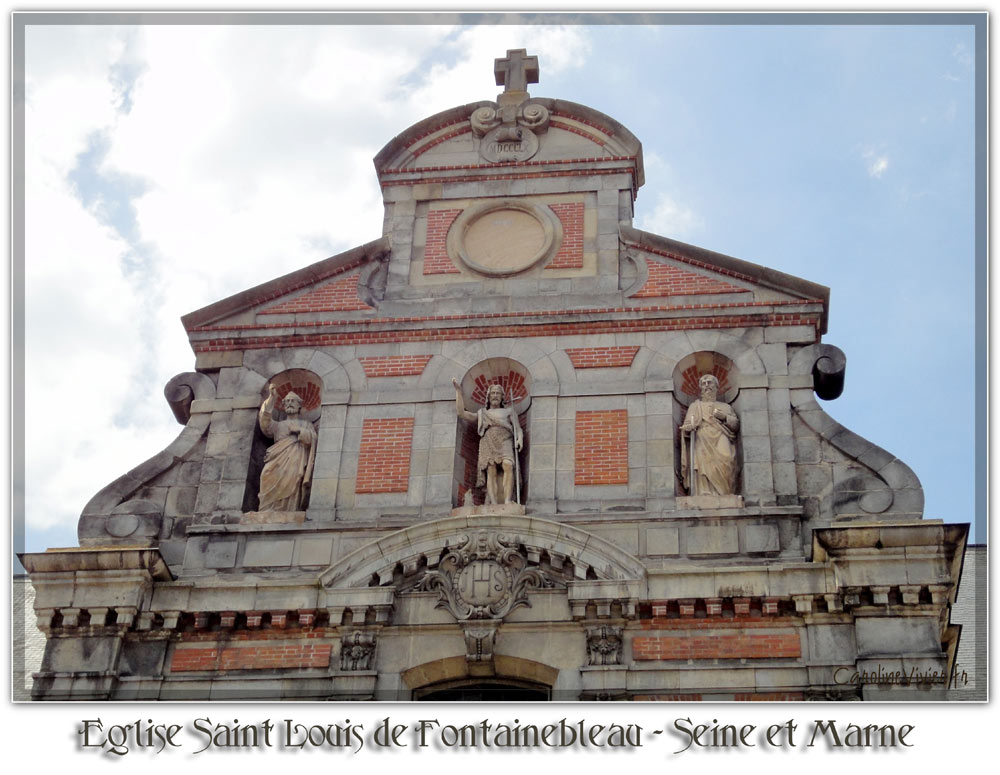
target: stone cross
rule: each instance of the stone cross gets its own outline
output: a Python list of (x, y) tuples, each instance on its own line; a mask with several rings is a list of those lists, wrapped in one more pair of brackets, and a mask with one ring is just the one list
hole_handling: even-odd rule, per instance
[(526, 49), (507, 50), (507, 57), (495, 59), (494, 71), (497, 85), (503, 85), (505, 92), (517, 91), (526, 92), (528, 83), (538, 83), (539, 75), (538, 61), (537, 56), (526, 56)]

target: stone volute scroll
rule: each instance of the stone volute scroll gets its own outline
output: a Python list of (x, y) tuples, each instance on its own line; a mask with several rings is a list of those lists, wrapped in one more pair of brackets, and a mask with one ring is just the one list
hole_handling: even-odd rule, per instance
[(691, 403), (680, 427), (681, 441), (681, 465), (682, 483), (689, 496), (716, 498), (720, 496), (735, 496), (737, 492), (738, 469), (736, 440), (739, 432), (739, 417), (729, 404), (718, 400), (720, 387), (719, 379), (714, 374), (704, 374), (699, 379), (700, 398)]
[(278, 389), (271, 383), (268, 396), (259, 409), (258, 420), (262, 433), (274, 442), (267, 450), (260, 479), (258, 512), (298, 512), (304, 510), (307, 503), (315, 457), (317, 434), (313, 423), (300, 417), (303, 400), (294, 392), (288, 392), (281, 401), (286, 418), (282, 420), (274, 420), (273, 413), (278, 397)]
[(539, 151), (539, 134), (545, 133), (549, 126), (550, 112), (542, 105), (529, 102), (528, 84), (538, 82), (539, 74), (538, 60), (536, 56), (528, 56), (525, 49), (508, 50), (506, 57), (495, 59), (496, 84), (504, 86), (504, 92), (498, 96), (496, 107), (482, 107), (473, 112), (470, 118), (470, 124), (475, 136), (480, 139), (479, 152), (484, 160), (493, 163), (529, 160)]
[(466, 409), (461, 386), (457, 379), (452, 379), (456, 394), (456, 406), (458, 416), (476, 427), (480, 439), (476, 467), (476, 487), (486, 487), (486, 507), (503, 507), (512, 513), (525, 513), (521, 504), (522, 479), (518, 454), (524, 446), (523, 432), (515, 410), (506, 399), (502, 385), (495, 382), (487, 389), (486, 404), (476, 412), (471, 412)]

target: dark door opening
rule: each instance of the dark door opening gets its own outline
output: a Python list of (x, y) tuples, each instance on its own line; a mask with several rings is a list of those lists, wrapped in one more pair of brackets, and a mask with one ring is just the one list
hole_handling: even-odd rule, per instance
[(421, 701), (444, 702), (454, 701), (461, 702), (524, 702), (549, 700), (549, 688), (543, 685), (514, 681), (483, 681), (459, 681), (431, 686), (415, 692), (414, 699)]

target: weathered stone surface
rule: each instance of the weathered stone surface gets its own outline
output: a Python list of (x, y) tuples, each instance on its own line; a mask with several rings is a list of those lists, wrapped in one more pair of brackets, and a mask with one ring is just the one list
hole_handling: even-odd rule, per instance
[(650, 555), (675, 555), (679, 554), (679, 532), (677, 528), (652, 528), (646, 531), (646, 553)]
[(294, 541), (290, 539), (254, 539), (247, 542), (243, 561), (243, 565), (247, 567), (259, 567), (287, 566), (291, 564), (294, 545)]
[(685, 533), (687, 541), (687, 553), (693, 555), (704, 555), (737, 553), (739, 550), (737, 530), (733, 527), (702, 527), (688, 529)]

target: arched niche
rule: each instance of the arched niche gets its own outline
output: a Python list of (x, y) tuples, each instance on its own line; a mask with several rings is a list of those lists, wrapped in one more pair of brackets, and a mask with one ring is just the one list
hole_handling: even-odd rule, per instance
[[(672, 379), (674, 387), (673, 396), (673, 417), (675, 429), (679, 429), (684, 422), (687, 411), (693, 402), (700, 398), (699, 379), (708, 374), (715, 376), (719, 383), (718, 401), (732, 405), (738, 397), (740, 386), (739, 371), (735, 363), (728, 357), (720, 352), (703, 350), (691, 353), (678, 360), (673, 370)], [(675, 456), (675, 479), (676, 493), (688, 494), (683, 485), (684, 476), (681, 467), (682, 456), (681, 447), (683, 441), (681, 431), (674, 433)], [(742, 478), (741, 474), (743, 466), (741, 445), (736, 443), (736, 495), (742, 491)]]
[[(312, 422), (317, 427), (322, 412), (323, 380), (316, 374), (308, 369), (292, 368), (275, 374), (266, 381), (260, 392), (261, 405), (269, 394), (269, 386), (274, 385), (278, 394), (272, 416), (275, 421), (285, 420), (285, 413), (281, 408), (282, 400), (292, 391), (302, 399), (301, 419)], [(243, 512), (257, 511), (259, 504), (260, 478), (264, 463), (264, 457), (272, 441), (266, 437), (260, 429), (259, 422), (255, 422), (243, 502)], [(307, 496), (303, 509), (309, 504)]]
[(738, 372), (732, 360), (719, 352), (711, 351), (698, 351), (690, 354), (679, 360), (674, 368), (672, 377), (676, 402), (685, 408), (700, 396), (699, 379), (706, 374), (712, 374), (718, 379), (720, 386), (718, 400), (731, 404), (737, 397), (739, 390)]
[[(530, 453), (530, 437), (531, 375), (527, 368), (516, 360), (506, 357), (495, 357), (480, 361), (466, 371), (460, 382), (466, 409), (473, 413), (486, 404), (488, 391), (491, 385), (499, 384), (503, 390), (505, 406), (512, 406), (517, 414), (519, 423), (524, 436), (524, 444), (517, 461), (520, 478), (521, 505), (528, 490), (528, 476)], [(483, 505), (485, 498), (484, 488), (476, 487), (479, 445), (480, 441), (477, 426), (458, 417), (457, 421), (453, 480), (452, 503), (454, 507), (462, 506), (467, 493), (472, 493), (472, 505)]]

